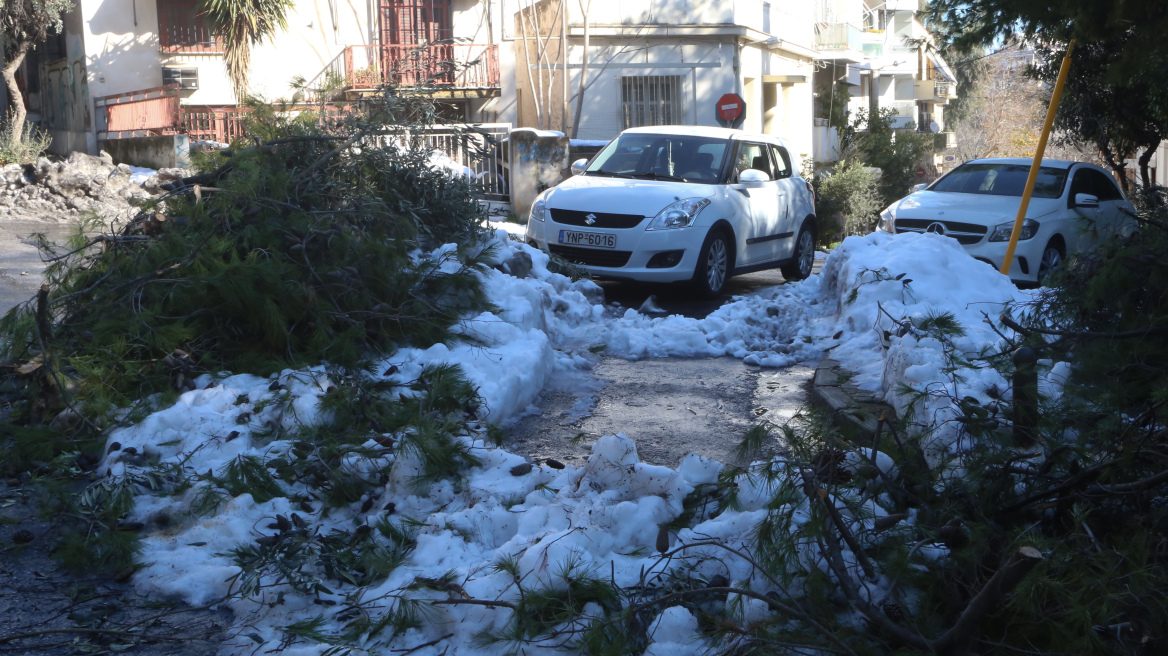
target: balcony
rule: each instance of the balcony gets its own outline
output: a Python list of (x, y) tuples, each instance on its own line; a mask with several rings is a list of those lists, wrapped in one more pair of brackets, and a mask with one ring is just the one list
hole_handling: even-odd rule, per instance
[(947, 104), (949, 100), (955, 97), (954, 88), (953, 83), (947, 81), (929, 80), (914, 80), (914, 96), (916, 100), (940, 104)]
[(831, 24), (821, 27), (816, 35), (815, 44), (820, 59), (829, 59), (858, 62), (863, 61), (863, 53), (864, 47), (862, 33), (859, 28), (848, 24)]
[(501, 92), (498, 45), (441, 43), (430, 45), (364, 45), (348, 46), (308, 84), (309, 89), (320, 90), (331, 86), (337, 91), (354, 92), (370, 91), (385, 86), (425, 88), (437, 97), (495, 97)]

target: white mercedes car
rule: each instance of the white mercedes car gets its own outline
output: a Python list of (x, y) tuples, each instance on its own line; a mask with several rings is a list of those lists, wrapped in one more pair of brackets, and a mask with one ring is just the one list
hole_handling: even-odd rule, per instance
[(543, 250), (580, 264), (596, 277), (651, 282), (691, 281), (702, 296), (718, 296), (731, 275), (768, 268), (779, 268), (787, 279), (805, 279), (812, 270), (816, 237), (814, 200), (810, 185), (797, 174), (788, 146), (777, 137), (712, 127), (660, 126), (628, 129), (590, 160), (574, 162), (572, 177), (539, 195), (532, 206), (526, 239)]
[[(892, 233), (931, 232), (957, 239), (972, 256), (999, 269), (1005, 255), (1031, 164), (1030, 158), (988, 158), (965, 162), (931, 184), (890, 205), (881, 215), (880, 230)], [(1038, 283), (1071, 253), (1087, 249), (1101, 239), (1118, 231), (1123, 235), (1135, 229), (1135, 208), (1124, 196), (1109, 173), (1101, 167), (1087, 163), (1043, 159), (1009, 273), (1014, 282), (1027, 285)]]

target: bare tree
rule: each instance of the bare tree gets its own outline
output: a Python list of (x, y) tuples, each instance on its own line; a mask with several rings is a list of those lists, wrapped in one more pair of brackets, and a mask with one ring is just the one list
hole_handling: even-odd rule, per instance
[(575, 111), (573, 116), (572, 137), (578, 138), (579, 129), (587, 83), (590, 41), (590, 13), (592, 0), (578, 0), (583, 19), (583, 49), (581, 71), (578, 86)]

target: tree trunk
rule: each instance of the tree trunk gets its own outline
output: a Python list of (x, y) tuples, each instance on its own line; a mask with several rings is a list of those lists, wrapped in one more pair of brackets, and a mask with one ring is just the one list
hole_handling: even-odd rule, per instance
[(576, 102), (576, 109), (573, 117), (572, 138), (579, 138), (578, 132), (582, 113), (583, 100), (585, 96), (589, 57), (589, 42), (590, 38), (589, 27), (590, 23), (589, 18), (591, 0), (585, 4), (583, 0), (579, 0), (583, 17), (584, 26), (582, 64)]
[(569, 79), (567, 62), (568, 42), (568, 37), (566, 0), (560, 0), (561, 20), (560, 58), (561, 68), (561, 123), (560, 130), (567, 135), (568, 110), (569, 100), (568, 89)]
[(22, 140), (25, 129), (25, 121), (27, 114), (24, 104), (23, 96), (16, 81), (15, 74), (25, 58), (31, 46), (27, 41), (19, 45), (16, 52), (11, 61), (7, 62), (1, 71), (8, 90), (12, 111), (9, 117), (12, 128), (10, 144), (14, 148)]
[(520, 13), (521, 37), (523, 41), (524, 59), (524, 67), (526, 70), (532, 98), (536, 114), (536, 122), (538, 127), (541, 115), (540, 108), (540, 99), (537, 93), (537, 88), (532, 74), (527, 32), (527, 22), (522, 9)]
[(1161, 142), (1160, 138), (1147, 145), (1143, 154), (1139, 157), (1138, 162), (1141, 179), (1141, 185), (1146, 190), (1151, 188), (1151, 182), (1148, 165), (1151, 158), (1155, 153)]
[(1097, 144), (1109, 168), (1111, 168), (1119, 182), (1125, 195), (1130, 191), (1126, 174), (1126, 164), (1122, 159), (1117, 159), (1116, 155), (1110, 147), (1110, 142), (1106, 137), (1102, 137)]

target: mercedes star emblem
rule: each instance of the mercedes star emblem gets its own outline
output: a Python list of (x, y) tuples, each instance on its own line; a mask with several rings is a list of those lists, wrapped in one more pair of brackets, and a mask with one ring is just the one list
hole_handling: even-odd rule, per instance
[(944, 235), (946, 234), (946, 229), (943, 223), (937, 222), (933, 222), (926, 228), (926, 232)]

